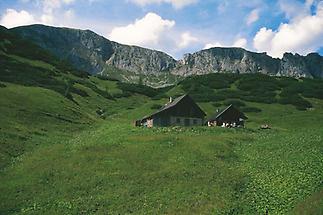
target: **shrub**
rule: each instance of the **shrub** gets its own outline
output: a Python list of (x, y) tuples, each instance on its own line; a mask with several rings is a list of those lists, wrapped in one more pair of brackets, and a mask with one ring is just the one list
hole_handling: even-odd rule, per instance
[(199, 93), (191, 93), (190, 96), (197, 102), (210, 102), (223, 101), (225, 98), (223, 96), (215, 94), (213, 91), (206, 91), (208, 92), (197, 94)]
[(305, 110), (309, 108), (312, 108), (313, 107), (311, 103), (308, 101), (300, 97), (301, 99), (295, 101), (294, 103), (295, 107), (299, 110)]
[(242, 90), (249, 91), (257, 89), (261, 91), (274, 91), (280, 89), (279, 85), (278, 84), (279, 82), (273, 77), (265, 75), (259, 74), (245, 74), (247, 75), (243, 75), (237, 84), (238, 89)]
[(277, 77), (276, 80), (278, 80), (278, 86), (282, 88), (287, 87), (293, 85), (298, 85), (299, 83), (300, 82), (296, 79), (287, 77)]
[(231, 84), (235, 82), (238, 78), (239, 77), (233, 74), (225, 74), (215, 73), (217, 74), (212, 73), (214, 74), (209, 74), (201, 76), (193, 76), (186, 79), (180, 83), (185, 91), (189, 91), (190, 92), (194, 91), (202, 86), (206, 87), (210, 89), (221, 89), (230, 88)]
[(73, 87), (72, 87), (70, 91), (71, 92), (75, 94), (80, 95), (82, 97), (89, 97), (89, 94), (87, 92), (77, 88)]
[(252, 112), (257, 113), (263, 111), (261, 109), (254, 107), (242, 107), (241, 110), (243, 112), (249, 113)]
[(243, 100), (244, 96), (248, 95), (248, 92), (246, 92), (239, 90), (224, 89), (224, 90), (217, 91), (216, 95), (221, 98), (224, 98), (221, 100), (232, 99), (239, 99)]
[(86, 71), (73, 69), (74, 70), (70, 70), (70, 73), (76, 76), (76, 77), (85, 78), (89, 78), (90, 74), (87, 72)]
[(159, 104), (153, 104), (151, 107), (151, 109), (155, 109), (156, 110), (162, 108), (163, 106)]
[(137, 93), (138, 94), (144, 95), (149, 97), (153, 97), (157, 95), (158, 95), (159, 91), (158, 90), (147, 86), (135, 84), (131, 84), (127, 83), (118, 82), (118, 86), (122, 91), (127, 92), (133, 94)]
[(96, 75), (96, 77), (102, 80), (113, 81), (114, 81), (118, 82), (119, 80), (115, 78), (107, 76), (101, 75)]
[(0, 88), (2, 88), (6, 87), (6, 85), (2, 83), (0, 83)]
[(96, 85), (91, 82), (90, 82), (87, 80), (78, 80), (75, 82), (83, 85), (89, 88), (93, 91), (105, 98), (108, 99), (114, 99), (113, 96), (106, 91), (99, 89)]
[(323, 99), (323, 89), (304, 89), (304, 92), (303, 90), (302, 95), (308, 98), (312, 98)]
[(294, 95), (284, 96), (284, 93), (283, 95), (278, 101), (279, 103), (284, 104), (290, 104), (294, 106), (299, 110), (305, 110), (312, 107), (312, 104), (297, 94)]
[(226, 105), (231, 105), (231, 104), (235, 106), (236, 107), (242, 107), (247, 105), (243, 102), (239, 100), (228, 100), (223, 103)]
[(121, 93), (117, 93), (112, 96), (115, 98), (126, 98), (131, 96), (131, 93), (127, 92), (123, 92)]
[(221, 107), (222, 105), (222, 104), (218, 102), (214, 102), (211, 104), (215, 107)]
[(165, 98), (169, 97), (168, 96), (162, 93), (163, 94), (159, 94), (153, 97), (152, 96), (152, 100), (159, 100)]

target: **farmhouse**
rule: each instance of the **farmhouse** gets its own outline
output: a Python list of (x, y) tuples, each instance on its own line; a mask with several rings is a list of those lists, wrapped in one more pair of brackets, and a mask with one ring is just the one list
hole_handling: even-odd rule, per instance
[(245, 115), (231, 104), (231, 105), (226, 108), (222, 111), (217, 113), (209, 119), (208, 118), (207, 125), (209, 126), (213, 126), (232, 127), (243, 127), (244, 125), (244, 120), (248, 119), (247, 118)]
[(173, 126), (202, 126), (204, 122), (204, 118), (206, 115), (204, 111), (198, 106), (190, 96), (186, 94), (177, 98), (174, 100), (170, 99), (169, 103), (168, 103), (159, 110), (151, 115), (147, 116), (140, 120), (136, 120), (136, 126), (142, 126), (151, 127), (158, 126), (156, 127)]

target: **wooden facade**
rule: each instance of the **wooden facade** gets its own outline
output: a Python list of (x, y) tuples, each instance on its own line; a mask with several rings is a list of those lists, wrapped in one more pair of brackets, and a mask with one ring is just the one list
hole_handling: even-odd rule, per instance
[(171, 101), (159, 110), (151, 115), (144, 118), (136, 121), (136, 125), (151, 127), (181, 126), (202, 126), (204, 123), (204, 119), (206, 115), (204, 111), (197, 105), (189, 95), (184, 95), (177, 98), (173, 101)]
[(208, 126), (213, 126), (232, 127), (244, 127), (244, 122), (247, 118), (244, 114), (232, 105), (231, 105), (222, 111), (217, 113), (207, 121)]

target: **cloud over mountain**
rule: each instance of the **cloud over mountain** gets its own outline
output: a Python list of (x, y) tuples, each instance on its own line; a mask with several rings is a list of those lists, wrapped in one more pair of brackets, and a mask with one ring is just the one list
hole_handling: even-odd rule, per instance
[(115, 27), (109, 35), (109, 39), (125, 44), (134, 45), (140, 45), (144, 46), (151, 47), (157, 46), (160, 41), (162, 36), (175, 25), (175, 21), (171, 20), (164, 19), (158, 15), (154, 13), (147, 13), (144, 17), (140, 19), (136, 19), (134, 23), (127, 25), (128, 26)]
[(26, 11), (25, 10), (17, 11), (13, 9), (7, 9), (5, 13), (2, 16), (0, 20), (0, 24), (9, 28), (16, 27), (18, 26), (31, 24), (35, 22), (35, 19), (33, 15)]
[[(317, 7), (316, 11), (313, 15), (309, 13), (305, 15), (301, 16), (297, 15), (288, 23), (282, 23), (277, 30), (270, 29), (265, 27), (261, 28), (256, 34), (253, 41), (255, 49), (258, 51), (264, 51), (273, 57), (277, 57), (281, 58), (285, 52), (296, 52), (302, 54), (306, 54), (317, 50), (323, 46), (322, 42), (323, 40), (323, 2), (321, 2)], [(292, 12), (291, 13), (289, 9), (287, 12), (287, 16), (291, 16)]]

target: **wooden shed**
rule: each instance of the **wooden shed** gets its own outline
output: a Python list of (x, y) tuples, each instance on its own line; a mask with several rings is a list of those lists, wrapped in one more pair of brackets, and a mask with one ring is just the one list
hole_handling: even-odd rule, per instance
[(170, 99), (169, 103), (168, 103), (156, 112), (139, 120), (136, 121), (135, 125), (140, 126), (153, 127), (158, 126), (156, 127), (175, 126), (202, 126), (204, 123), (204, 119), (206, 115), (204, 111), (198, 106), (190, 96), (186, 94), (175, 99), (174, 100)]
[(213, 126), (232, 127), (244, 127), (245, 121), (247, 119), (248, 119), (241, 111), (236, 108), (231, 104), (231, 105), (226, 108), (222, 111), (220, 111), (214, 114), (211, 118), (207, 120), (207, 125), (209, 126)]

